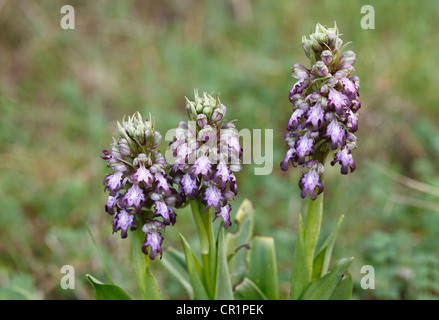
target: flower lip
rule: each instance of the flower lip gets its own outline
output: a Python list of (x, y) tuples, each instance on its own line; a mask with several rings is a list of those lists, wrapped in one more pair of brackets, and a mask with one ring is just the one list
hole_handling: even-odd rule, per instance
[(205, 210), (203, 211), (205, 211), (210, 207), (214, 207), (218, 213), (221, 209), (221, 204), (224, 200), (224, 198), (221, 191), (216, 185), (212, 184), (211, 185), (207, 187), (205, 191), (203, 200), (206, 205)]
[[(159, 253), (160, 255), (160, 259), (162, 258), (162, 254), (163, 254), (161, 246), (163, 241), (163, 238), (160, 233), (156, 231), (152, 231), (152, 232), (146, 234), (145, 242), (142, 245), (142, 249), (143, 253), (149, 256), (151, 260), (155, 260), (155, 258)], [(148, 247), (150, 248), (149, 253), (148, 251)]]
[(121, 209), (116, 215), (113, 221), (113, 233), (118, 232), (116, 231), (121, 230), (121, 238), (126, 238), (127, 234), (128, 228), (132, 231), (137, 229), (134, 219), (134, 215), (131, 214), (124, 209)]
[(115, 173), (107, 175), (104, 180), (104, 186), (105, 184), (104, 192), (108, 189), (111, 191), (119, 191), (122, 187), (122, 182), (123, 172), (115, 172)]
[[(304, 174), (299, 183), (299, 185), (302, 191), (301, 194), (301, 198), (305, 198), (308, 193), (310, 197), (314, 201), (319, 193), (320, 194), (324, 191), (324, 187), (321, 181), (321, 178), (319, 174), (315, 168), (311, 168), (308, 172)], [(318, 192), (316, 194), (315, 189), (318, 188)]]
[(221, 217), (223, 221), (223, 227), (226, 229), (230, 227), (231, 225), (230, 215), (231, 207), (228, 203), (227, 205), (222, 207), (220, 211), (215, 215), (215, 219), (219, 217)]
[(351, 152), (347, 147), (345, 147), (337, 152), (335, 159), (331, 162), (331, 166), (335, 165), (338, 161), (341, 165), (341, 174), (348, 174), (350, 168), (350, 172), (354, 172), (356, 168)]

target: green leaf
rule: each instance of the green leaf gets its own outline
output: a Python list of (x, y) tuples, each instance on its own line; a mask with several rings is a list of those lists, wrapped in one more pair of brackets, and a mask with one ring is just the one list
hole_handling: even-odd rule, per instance
[(249, 245), (253, 236), (254, 220), (254, 205), (249, 199), (245, 199), (240, 206), (236, 215), (235, 221), (238, 229), (234, 233), (228, 232), (226, 236), (227, 250), (227, 255), (229, 263), (229, 270), (232, 284), (235, 284), (241, 281), (247, 272), (247, 255)]
[(247, 277), (256, 284), (267, 298), (271, 300), (277, 300), (279, 297), (279, 290), (276, 255), (275, 254), (274, 239), (270, 237), (257, 236), (253, 238), (250, 251), (250, 269)]
[(330, 300), (351, 300), (352, 296), (353, 288), (353, 281), (352, 277), (350, 273), (346, 273), (345, 275), (330, 298)]
[(314, 258), (313, 264), (312, 279), (317, 279), (327, 274), (335, 241), (341, 224), (344, 218), (343, 214), (339, 219), (337, 224), (328, 236), (322, 245), (317, 254)]
[(194, 300), (210, 300), (206, 290), (205, 285), (203, 281), (203, 274), (201, 265), (192, 250), (188, 243), (181, 233), (179, 236), (182, 244), (185, 255), (187, 269), (194, 294)]
[(254, 282), (247, 278), (244, 278), (243, 280), (234, 287), (234, 298), (237, 300), (267, 300), (267, 298)]
[(159, 300), (163, 299), (160, 289), (154, 276), (151, 271), (150, 266), (150, 260), (148, 256), (143, 253), (141, 249), (144, 239), (144, 233), (140, 230), (136, 230), (131, 233), (133, 261), (136, 278), (139, 288), (142, 299), (147, 300)]
[(220, 229), (218, 234), (217, 243), (217, 254), (215, 276), (215, 289), (216, 293), (215, 300), (233, 300), (233, 294), (230, 275), (229, 273), (228, 264), (226, 253), (226, 247), (224, 233), (224, 229), (221, 222)]
[(98, 300), (134, 300), (131, 296), (118, 286), (111, 284), (105, 284), (88, 274), (86, 276), (87, 278), (93, 286), (95, 291), (95, 299)]
[(333, 267), (332, 271), (321, 278), (313, 281), (311, 283), (306, 289), (300, 298), (302, 300), (329, 300), (342, 280), (342, 276), (346, 273), (348, 268), (352, 262), (353, 258), (346, 258), (338, 261), (336, 265)]
[(302, 217), (303, 216), (299, 215), (299, 222), (298, 231), (293, 263), (292, 268), (291, 281), (290, 300), (298, 300), (307, 286), (310, 284), (311, 278), (311, 270), (309, 270), (306, 260), (306, 252), (304, 238), (304, 229)]
[(173, 248), (168, 248), (164, 253), (161, 261), (166, 269), (168, 270), (170, 274), (176, 277), (182, 285), (188, 294), (191, 300), (193, 300), (194, 296), (193, 290), (191, 285), (189, 276), (185, 260), (185, 254)]
[(326, 246), (324, 246), (318, 253), (314, 258), (313, 263), (312, 275), (311, 279), (313, 280), (321, 278), (323, 267), (325, 259), (326, 253), (328, 247)]

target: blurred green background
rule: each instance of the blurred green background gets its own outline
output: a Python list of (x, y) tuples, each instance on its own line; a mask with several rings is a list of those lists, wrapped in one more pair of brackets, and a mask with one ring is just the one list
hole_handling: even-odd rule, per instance
[[(0, 288), (0, 299), (92, 299), (93, 292), (84, 275), (88, 273), (106, 281), (103, 265), (87, 232), (87, 223), (114, 280), (134, 296), (138, 295), (129, 253), (130, 242), (112, 234), (112, 218), (103, 211), (106, 197), (101, 183), (108, 169), (99, 156), (116, 134), (116, 121), (139, 110), (146, 117), (151, 111), (162, 134), (185, 118), (184, 96), (193, 97), (193, 89), (221, 94), (221, 100), (228, 108), (227, 119), (238, 119), (238, 129), (274, 129), (274, 167), (271, 175), (254, 176), (254, 165), (246, 165), (238, 175), (239, 195), (233, 206), (233, 216), (243, 198), (250, 198), (256, 205), (256, 233), (275, 237), (283, 298), (287, 297), (289, 273), (302, 201), (298, 186), (299, 170), (292, 168), (286, 173), (280, 171), (279, 164), (286, 151), (282, 138), (292, 108), (288, 100), (288, 92), (294, 83), (290, 68), (293, 63), (309, 64), (301, 48), (301, 36), (309, 34), (317, 22), (330, 27), (336, 21), (343, 39), (357, 55), (356, 73), (361, 79), (361, 108), (358, 149), (353, 153), (358, 169), (352, 174), (341, 176), (338, 167), (328, 166), (325, 183), (325, 208), (322, 235), (327, 234), (342, 213), (346, 216), (333, 253), (336, 259), (348, 256), (356, 257), (351, 268), (355, 282), (354, 299), (439, 299), (439, 67), (439, 7), (436, 1), (271, 1), (255, 0), (195, 1), (170, 0), (162, 1), (24, 1), (1, 0), (0, 5)], [(190, 212), (180, 210), (175, 227), (167, 228), (164, 244), (179, 247), (178, 232), (197, 243)], [(157, 259), (152, 268), (167, 299), (187, 299), (184, 290)], [(60, 8), (66, 3), (75, 7), (75, 30), (62, 30)], [(361, 7), (367, 3), (375, 8), (375, 30), (361, 29)], [(62, 265), (75, 267), (75, 290), (63, 290), (60, 286)], [(360, 285), (362, 265), (375, 267), (375, 290), (363, 290)]]

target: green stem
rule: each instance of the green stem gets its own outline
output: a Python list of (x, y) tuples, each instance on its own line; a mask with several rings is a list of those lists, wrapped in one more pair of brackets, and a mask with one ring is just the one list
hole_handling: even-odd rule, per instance
[(142, 245), (145, 238), (145, 234), (141, 231), (141, 225), (138, 224), (138, 230), (131, 232), (130, 237), (132, 241), (132, 250), (134, 267), (136, 279), (139, 287), (140, 294), (142, 299), (147, 300), (159, 300), (163, 299), (160, 289), (154, 276), (151, 271), (150, 266), (150, 258), (142, 252)]
[[(323, 203), (324, 193), (319, 194), (315, 200), (309, 199), (307, 215), (305, 223), (304, 234), (305, 248), (306, 260), (306, 264), (310, 273), (310, 277), (312, 274), (312, 269), (315, 250), (319, 236), (322, 222), (323, 210)], [(329, 151), (326, 147), (321, 147), (316, 150), (315, 157), (316, 161), (317, 159), (324, 167), (325, 161)], [(323, 183), (324, 177), (324, 173), (321, 176), (321, 183)]]
[(214, 278), (215, 272), (216, 254), (217, 250), (214, 236), (212, 218), (212, 211), (210, 207), (205, 213), (204, 210), (204, 205), (197, 200), (191, 202), (191, 206), (192, 212), (200, 242), (201, 256), (203, 267), (204, 280), (206, 284), (206, 288), (212, 300), (215, 298), (215, 280)]
[(304, 236), (305, 245), (306, 263), (307, 266), (310, 271), (310, 275), (312, 275), (312, 268), (316, 245), (319, 237), (322, 219), (323, 211), (323, 192), (314, 200), (310, 199), (308, 205), (308, 210), (306, 219), (305, 223)]

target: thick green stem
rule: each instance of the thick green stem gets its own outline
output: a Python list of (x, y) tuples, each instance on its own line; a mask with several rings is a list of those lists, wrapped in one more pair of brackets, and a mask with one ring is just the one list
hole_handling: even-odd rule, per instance
[(217, 249), (214, 237), (212, 218), (212, 211), (210, 207), (205, 213), (204, 210), (204, 204), (196, 200), (191, 202), (191, 207), (200, 242), (201, 256), (203, 266), (204, 280), (206, 284), (206, 288), (211, 298), (214, 299), (215, 289), (215, 279), (214, 279)]
[(305, 223), (304, 238), (305, 244), (306, 264), (310, 272), (310, 276), (312, 273), (312, 268), (316, 245), (319, 237), (322, 219), (323, 211), (323, 192), (314, 200), (310, 199), (308, 205), (308, 210), (306, 219)]
[[(322, 222), (323, 210), (323, 203), (324, 193), (320, 193), (315, 200), (309, 199), (308, 205), (308, 209), (305, 223), (304, 234), (306, 262), (309, 271), (312, 276), (312, 269), (315, 250), (319, 236)], [(324, 166), (325, 162), (328, 152), (326, 148), (319, 148), (315, 154), (315, 159), (317, 160)], [(321, 176), (321, 183), (323, 183), (323, 173)]]

